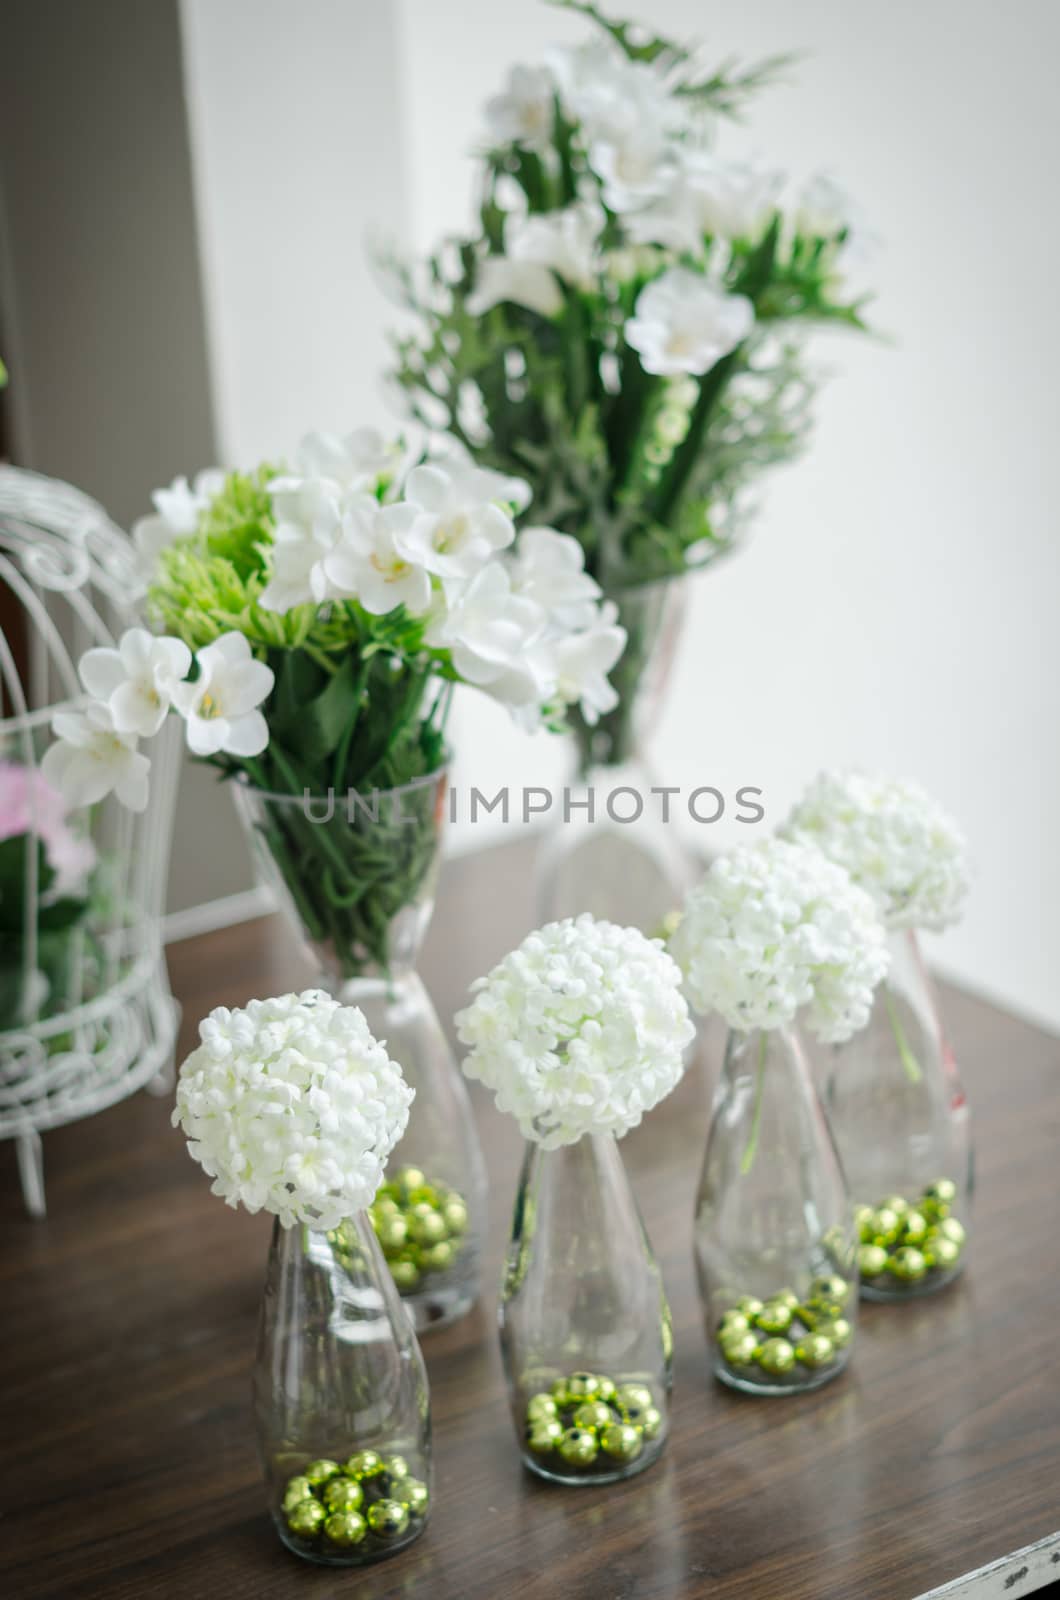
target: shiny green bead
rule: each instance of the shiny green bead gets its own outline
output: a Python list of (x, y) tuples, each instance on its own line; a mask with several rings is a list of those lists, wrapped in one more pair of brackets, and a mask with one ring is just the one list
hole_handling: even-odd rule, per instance
[(606, 1402), (614, 1401), (617, 1392), (615, 1383), (608, 1377), (599, 1375), (596, 1399)]
[(871, 1229), (871, 1225), (875, 1212), (874, 1207), (863, 1204), (855, 1206), (854, 1214), (855, 1226), (859, 1238), (862, 1243), (873, 1243), (873, 1235)]
[(568, 1391), (568, 1380), (563, 1377), (555, 1379), (551, 1387), (551, 1395), (559, 1408), (570, 1404), (572, 1398)]
[(304, 1470), (303, 1475), (314, 1488), (323, 1484), (339, 1474), (341, 1469), (338, 1463), (327, 1458), (320, 1458), (307, 1464)]
[(919, 1207), (927, 1218), (937, 1221), (946, 1218), (950, 1215), (957, 1192), (956, 1185), (951, 1179), (939, 1179), (924, 1190)]
[(904, 1218), (910, 1209), (909, 1203), (905, 1197), (899, 1194), (893, 1194), (880, 1201), (879, 1209), (885, 1209), (893, 1211), (900, 1218)]
[(426, 1181), (425, 1175), (420, 1168), (412, 1166), (406, 1166), (399, 1169), (395, 1176), (395, 1182), (399, 1189), (406, 1197), (410, 1191), (422, 1187)]
[(623, 1462), (633, 1461), (640, 1454), (643, 1447), (641, 1431), (628, 1424), (613, 1422), (604, 1428), (600, 1436), (600, 1446), (606, 1454), (616, 1460)]
[(409, 1508), (400, 1501), (392, 1499), (379, 1499), (370, 1506), (367, 1514), (369, 1527), (378, 1536), (385, 1539), (397, 1537), (407, 1529), (409, 1521)]
[(938, 1233), (947, 1238), (960, 1247), (965, 1244), (967, 1235), (964, 1226), (956, 1217), (951, 1216), (940, 1220), (937, 1225)]
[(408, 1231), (410, 1239), (421, 1245), (433, 1245), (446, 1241), (447, 1232), (444, 1220), (438, 1212), (425, 1203), (414, 1205), (408, 1215)]
[(761, 1311), (763, 1302), (752, 1296), (743, 1296), (736, 1302), (736, 1309), (752, 1320)]
[(557, 1446), (564, 1433), (563, 1425), (558, 1419), (537, 1421), (531, 1428), (527, 1440), (529, 1449), (536, 1455), (546, 1455), (552, 1452)]
[(913, 1246), (902, 1246), (893, 1253), (889, 1260), (888, 1267), (892, 1275), (902, 1281), (913, 1282), (923, 1278), (927, 1270), (927, 1263), (922, 1252)]
[(822, 1323), (817, 1331), (827, 1334), (837, 1349), (844, 1348), (849, 1344), (853, 1336), (853, 1329), (851, 1323), (845, 1318), (839, 1317), (826, 1324)]
[(596, 1397), (599, 1386), (599, 1380), (595, 1375), (585, 1372), (577, 1372), (570, 1375), (567, 1380), (567, 1393), (571, 1399), (587, 1399)]
[(332, 1480), (324, 1487), (323, 1502), (329, 1510), (334, 1512), (359, 1510), (363, 1501), (364, 1493), (360, 1483), (347, 1477), (340, 1477)]
[(364, 1518), (355, 1510), (337, 1511), (328, 1517), (324, 1525), (324, 1533), (330, 1542), (341, 1547), (352, 1547), (363, 1541), (367, 1531), (367, 1525)]
[(407, 1225), (404, 1217), (397, 1213), (374, 1220), (375, 1231), (385, 1255), (397, 1253), (406, 1245), (408, 1232)]
[(799, 1305), (799, 1298), (791, 1288), (784, 1288), (771, 1297), (769, 1303), (786, 1305), (792, 1313), (796, 1313)]
[(827, 1305), (844, 1306), (850, 1295), (850, 1286), (846, 1279), (837, 1274), (826, 1274), (812, 1279), (808, 1300), (808, 1304), (822, 1306)]
[(894, 1211), (886, 1207), (879, 1207), (874, 1212), (869, 1225), (869, 1236), (871, 1241), (882, 1246), (894, 1245), (898, 1240), (901, 1230), (901, 1219)]
[(808, 1367), (815, 1369), (831, 1364), (835, 1358), (835, 1346), (831, 1337), (823, 1333), (818, 1332), (807, 1335), (794, 1349), (797, 1361)]
[(720, 1319), (717, 1328), (719, 1340), (730, 1333), (745, 1333), (751, 1329), (751, 1320), (744, 1313), (734, 1310), (729, 1310), (724, 1313)]
[(306, 1538), (314, 1537), (326, 1521), (327, 1514), (323, 1506), (313, 1497), (300, 1499), (286, 1514), (287, 1525), (293, 1533)]
[(582, 1466), (590, 1465), (596, 1458), (599, 1446), (595, 1433), (576, 1427), (571, 1427), (563, 1433), (557, 1445), (558, 1453), (565, 1462), (571, 1465)]
[(408, 1204), (413, 1205), (424, 1204), (436, 1210), (440, 1207), (442, 1198), (438, 1191), (433, 1185), (426, 1183), (410, 1190), (408, 1194)]
[(627, 1409), (634, 1406), (640, 1409), (644, 1409), (654, 1403), (654, 1397), (650, 1388), (645, 1384), (633, 1382), (620, 1385), (616, 1390), (615, 1399), (618, 1405)]
[(949, 1270), (957, 1264), (962, 1253), (961, 1246), (951, 1239), (941, 1234), (924, 1244), (924, 1258), (928, 1266), (936, 1270)]
[(373, 1478), (384, 1471), (384, 1465), (382, 1456), (374, 1450), (365, 1450), (354, 1453), (347, 1461), (344, 1470), (351, 1477), (358, 1479)]
[(467, 1206), (461, 1198), (453, 1197), (446, 1201), (442, 1208), (442, 1216), (450, 1235), (459, 1236), (465, 1234), (469, 1220), (469, 1214)]
[(282, 1503), (284, 1511), (288, 1512), (302, 1500), (312, 1496), (313, 1490), (308, 1478), (303, 1475), (298, 1475), (290, 1479), (285, 1489)]
[(779, 1335), (787, 1332), (792, 1322), (792, 1311), (787, 1305), (774, 1301), (767, 1301), (754, 1320), (757, 1328), (770, 1335)]
[(400, 1293), (406, 1294), (415, 1290), (419, 1284), (421, 1276), (419, 1268), (413, 1261), (406, 1259), (389, 1262), (389, 1269), (394, 1282)]
[(581, 1403), (574, 1412), (573, 1419), (574, 1424), (581, 1428), (598, 1430), (607, 1427), (615, 1420), (614, 1414), (608, 1405), (599, 1401), (593, 1400)]
[(908, 1245), (920, 1245), (926, 1237), (928, 1229), (928, 1223), (921, 1211), (910, 1209), (904, 1219), (902, 1242)]
[(758, 1349), (757, 1360), (762, 1369), (772, 1375), (782, 1375), (791, 1371), (795, 1364), (795, 1349), (789, 1340), (779, 1337), (774, 1337), (766, 1340)]
[(410, 1470), (407, 1459), (398, 1453), (384, 1458), (384, 1470), (389, 1480), (393, 1484), (408, 1477)]
[(558, 1407), (556, 1399), (551, 1395), (544, 1393), (537, 1393), (531, 1397), (527, 1403), (526, 1413), (528, 1422), (533, 1422), (538, 1420), (547, 1421), (555, 1419), (558, 1413)]
[(372, 1220), (400, 1214), (400, 1208), (397, 1200), (393, 1195), (385, 1194), (381, 1189), (371, 1207)]
[(880, 1276), (886, 1269), (888, 1264), (887, 1250), (883, 1246), (873, 1243), (861, 1245), (858, 1252), (858, 1264), (861, 1275), (866, 1278), (872, 1278)]
[(408, 1509), (412, 1515), (422, 1515), (427, 1509), (429, 1502), (429, 1493), (426, 1483), (412, 1477), (404, 1479), (398, 1486), (396, 1496)]
[(445, 1271), (451, 1267), (455, 1258), (455, 1252), (453, 1244), (447, 1240), (442, 1240), (437, 1243), (425, 1248), (422, 1253), (422, 1261), (425, 1270), (436, 1271)]
[(644, 1411), (641, 1421), (641, 1425), (644, 1436), (648, 1439), (654, 1439), (659, 1433), (662, 1427), (663, 1419), (661, 1411), (654, 1406), (650, 1406)]
[(723, 1335), (718, 1342), (723, 1358), (731, 1367), (747, 1367), (754, 1363), (758, 1347), (758, 1342), (754, 1333), (749, 1330), (741, 1333), (735, 1332)]

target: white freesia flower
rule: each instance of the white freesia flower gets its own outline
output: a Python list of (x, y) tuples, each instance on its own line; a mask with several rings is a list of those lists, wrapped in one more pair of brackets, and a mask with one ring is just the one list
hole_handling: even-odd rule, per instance
[(117, 733), (149, 737), (157, 733), (165, 719), (171, 703), (174, 686), (186, 676), (191, 666), (191, 652), (182, 640), (172, 637), (157, 637), (142, 628), (132, 628), (124, 633), (117, 648), (93, 648), (84, 653), (79, 664), (79, 674), (86, 689), (93, 697), (107, 705)]
[(432, 595), (431, 580), (410, 538), (417, 522), (415, 508), (405, 505), (381, 505), (371, 496), (360, 496), (349, 505), (343, 519), (341, 538), (323, 562), (323, 571), (334, 595), (355, 599), (369, 613), (383, 616), (403, 604), (410, 615), (422, 615), (429, 607)]
[(543, 633), (548, 619), (541, 605), (514, 592), (509, 571), (503, 562), (495, 559), (482, 568), (468, 584), (456, 592), (447, 608), (431, 621), (426, 634), (427, 644), (449, 650), (456, 670), (465, 681), (483, 689), (511, 706), (528, 706), (541, 703), (541, 687), (528, 654), (528, 647)]
[(190, 1155), (214, 1181), (211, 1190), (233, 1207), (274, 1212), (285, 1228), (300, 1224), (319, 1231), (330, 1230), (371, 1203), (380, 1184), (387, 1159), (404, 1132), (414, 1094), (383, 1045), (374, 1038), (360, 1009), (341, 1005), (322, 991), (311, 990), (262, 1001), (253, 999), (244, 1010), (215, 1009), (200, 1025), (200, 1044), (182, 1065), (172, 1120), (187, 1136)]
[(683, 373), (702, 375), (736, 347), (750, 332), (755, 317), (751, 301), (742, 295), (727, 294), (715, 288), (699, 274), (684, 268), (671, 268), (645, 287), (637, 297), (633, 316), (625, 324), (625, 339), (639, 354), (643, 368), (654, 375), (671, 376)]
[(84, 712), (57, 712), (50, 724), (57, 740), (44, 754), (40, 769), (45, 781), (60, 793), (72, 808), (94, 804), (113, 791), (119, 801), (133, 811), (142, 811), (147, 803), (150, 760), (138, 752), (135, 734), (117, 732), (109, 707), (98, 702), (89, 705)]
[(232, 630), (196, 653), (198, 677), (192, 682), (174, 686), (173, 704), (186, 720), (187, 745), (196, 756), (224, 753), (247, 758), (261, 754), (268, 745), (268, 727), (259, 707), (272, 691), (275, 676), (268, 666), (255, 660), (245, 635)]
[(887, 973), (889, 958), (884, 929), (870, 895), (853, 883), (847, 873), (814, 849), (773, 838), (718, 857), (699, 884), (690, 893), (671, 947), (684, 972), (693, 1003), (700, 1012), (718, 1011), (731, 1027), (744, 1031), (787, 1026), (801, 1012), (809, 1029), (825, 1042), (842, 1042), (868, 1022), (875, 987)]
[(261, 595), (260, 603), (264, 609), (284, 613), (299, 605), (323, 602), (330, 594), (325, 562), (341, 538), (343, 530), (342, 490), (335, 481), (327, 478), (274, 479), (269, 487), (276, 523), (272, 544), (270, 580)]
[(728, 239), (755, 238), (763, 231), (775, 208), (783, 179), (780, 173), (763, 170), (753, 165), (721, 162), (703, 150), (685, 151), (669, 191), (653, 205), (627, 220), (627, 230), (633, 239), (691, 253), (701, 253), (706, 236)]
[(648, 940), (641, 932), (584, 916), (550, 924), (534, 933), (471, 988), (475, 999), (455, 1018), (459, 1037), (470, 1049), (462, 1070), (494, 1092), (498, 1108), (516, 1117), (523, 1135), (549, 1149), (575, 1142), (585, 1134), (602, 1133), (621, 1137), (678, 1084), (684, 1069), (683, 1052), (695, 1033), (681, 991), (681, 974), (659, 940)]
[(516, 65), (511, 68), (503, 92), (487, 101), (485, 112), (490, 138), (494, 144), (516, 144), (531, 148), (545, 148), (550, 143), (553, 125), (553, 105), (556, 88), (553, 76), (547, 68)]
[(603, 198), (609, 209), (617, 214), (635, 213), (663, 196), (672, 183), (675, 170), (675, 151), (663, 126), (643, 123), (632, 108), (622, 128), (615, 128), (608, 137), (593, 140), (588, 151), (589, 163), (601, 181)]
[(581, 543), (573, 537), (543, 527), (525, 527), (520, 532), (512, 572), (513, 587), (517, 593), (535, 602), (549, 613), (555, 624), (572, 630), (589, 626), (595, 618), (600, 589), (596, 581), (584, 570), (585, 552)]
[(523, 305), (546, 316), (554, 316), (563, 308), (564, 298), (557, 279), (585, 291), (593, 286), (598, 268), (597, 243), (604, 218), (597, 208), (580, 202), (559, 210), (529, 215), (510, 215), (505, 226), (505, 254), (486, 258), (480, 265), (476, 286), (466, 303), (469, 313), (478, 316), (504, 300)]
[(564, 305), (564, 298), (554, 273), (547, 267), (534, 262), (516, 260), (506, 255), (485, 257), (478, 265), (475, 288), (465, 301), (468, 314), (478, 317), (501, 303), (515, 304), (550, 318), (560, 314)]
[(818, 173), (806, 183), (797, 199), (793, 220), (796, 232), (807, 237), (836, 241), (843, 234), (841, 258), (844, 268), (861, 267), (875, 255), (879, 246), (879, 238), (867, 225), (863, 212), (853, 197), (828, 173)]
[[(400, 461), (400, 448), (374, 427), (361, 427), (343, 437), (327, 432), (313, 432), (303, 437), (295, 461), (301, 477), (327, 479), (343, 491), (357, 491), (373, 488), (379, 479), (391, 475)], [(276, 495), (279, 479), (270, 484), (270, 491)]]
[(409, 474), (403, 490), (403, 508), (413, 513), (401, 547), (427, 570), (448, 582), (469, 579), (487, 563), (495, 553), (513, 543), (516, 531), (510, 515), (496, 503), (497, 475), (480, 474), (477, 469), (456, 464), (435, 463), (414, 468)]
[(154, 491), (151, 496), (156, 511), (133, 524), (132, 535), (146, 575), (153, 573), (160, 553), (175, 541), (195, 533), (200, 518), (212, 499), (224, 487), (225, 473), (220, 469), (207, 469), (197, 474), (190, 486), (186, 477), (177, 477), (168, 487)]
[(551, 694), (562, 705), (578, 704), (583, 718), (588, 725), (595, 725), (600, 716), (614, 709), (620, 699), (607, 676), (622, 654), (627, 638), (626, 630), (617, 624), (617, 608), (610, 602), (598, 608), (598, 614), (588, 626), (577, 632), (562, 632), (553, 638), (547, 638), (530, 649), (531, 664), (538, 676), (552, 685)]
[(889, 928), (924, 928), (939, 931), (959, 921), (968, 887), (969, 871), (966, 841), (955, 823), (919, 785), (907, 780), (890, 779), (853, 772), (825, 771), (816, 777), (790, 815), (783, 830), (786, 836), (801, 844), (815, 847), (848, 871), (853, 880), (873, 897)]

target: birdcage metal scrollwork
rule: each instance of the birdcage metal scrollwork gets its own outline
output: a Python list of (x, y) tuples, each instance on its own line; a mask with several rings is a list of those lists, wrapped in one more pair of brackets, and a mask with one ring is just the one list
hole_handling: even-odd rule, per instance
[(153, 744), (150, 797), (146, 811), (134, 814), (110, 796), (73, 812), (39, 771), (55, 711), (75, 708), (84, 697), (75, 666), (85, 648), (111, 645), (125, 628), (135, 624), (143, 587), (133, 546), (96, 503), (68, 484), (0, 464), (0, 1140), (14, 1139), (25, 1204), (34, 1216), (46, 1211), (41, 1133), (97, 1112), (146, 1086), (164, 1093), (171, 1085), (177, 1009), (170, 993), (161, 940), (161, 920), (177, 782), (178, 730), (170, 726)]

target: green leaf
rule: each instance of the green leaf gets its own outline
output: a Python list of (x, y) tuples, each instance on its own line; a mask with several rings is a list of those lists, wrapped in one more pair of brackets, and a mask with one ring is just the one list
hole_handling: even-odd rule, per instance
[[(281, 656), (277, 691), (277, 711), (271, 722), (271, 730), (290, 752), (310, 766), (323, 765), (337, 748), (357, 707), (356, 660), (352, 650), (344, 656), (334, 674), (329, 677), (303, 651), (294, 651)], [(326, 680), (322, 690), (318, 687), (321, 676)]]
[[(0, 927), (9, 932), (19, 932), (24, 921), (27, 872), (30, 862), (29, 848), (34, 835), (27, 833), (9, 837), (0, 843)], [(47, 862), (43, 842), (38, 835), (36, 839), (37, 855), (37, 889), (38, 901), (47, 891), (55, 877), (54, 871)]]

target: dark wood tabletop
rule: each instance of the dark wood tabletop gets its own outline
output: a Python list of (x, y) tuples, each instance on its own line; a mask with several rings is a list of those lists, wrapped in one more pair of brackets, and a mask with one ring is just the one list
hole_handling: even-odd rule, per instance
[[(567, 1489), (542, 1484), (521, 1470), (511, 1431), (495, 1333), (496, 1288), (520, 1153), (517, 1131), (475, 1090), (493, 1189), (484, 1300), (465, 1321), (424, 1339), (433, 1397), (436, 1489), (428, 1532), (404, 1554), (362, 1573), (309, 1567), (281, 1548), (266, 1514), (247, 1392), (270, 1224), (219, 1203), (168, 1121), (171, 1101), (141, 1094), (96, 1117), (45, 1136), (48, 1219), (24, 1217), (11, 1148), (0, 1151), (0, 1276), (3, 1324), (0, 1591), (8, 1600), (271, 1600), (275, 1597), (465, 1600), (909, 1600), (1030, 1545), (1039, 1549), (977, 1581), (980, 1591), (1018, 1597), (1060, 1573), (1060, 1510), (1060, 1291), (1057, 1272), (1060, 1171), (1060, 1042), (983, 1002), (948, 988), (943, 1003), (977, 1122), (978, 1187), (969, 1271), (947, 1292), (903, 1307), (863, 1306), (856, 1358), (840, 1380), (802, 1398), (759, 1400), (725, 1391), (711, 1379), (691, 1264), (691, 1208), (720, 1043), (712, 1029), (680, 1088), (623, 1142), (624, 1155), (667, 1281), (676, 1332), (673, 1436), (659, 1465), (620, 1486)], [(444, 1019), (463, 1001), (466, 987), (533, 924), (527, 846), (502, 847), (447, 868), (422, 970)], [(198, 1019), (212, 1007), (301, 986), (313, 975), (276, 917), (170, 946), (172, 984), (185, 1009), (181, 1051), (191, 1048)]]

